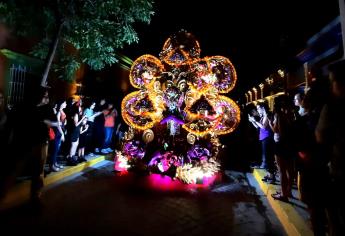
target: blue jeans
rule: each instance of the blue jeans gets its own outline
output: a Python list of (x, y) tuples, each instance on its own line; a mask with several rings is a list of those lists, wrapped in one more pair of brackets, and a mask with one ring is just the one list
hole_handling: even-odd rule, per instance
[(104, 132), (105, 136), (104, 141), (103, 148), (109, 148), (111, 144), (112, 140), (113, 132), (114, 128), (112, 127), (104, 127)]
[(54, 129), (55, 135), (55, 139), (53, 141), (53, 150), (51, 154), (50, 161), (51, 162), (50, 164), (52, 165), (56, 163), (57, 161), (57, 156), (59, 152), (61, 145), (62, 141), (62, 137), (58, 130), (56, 129)]
[(273, 139), (269, 137), (265, 138), (266, 139), (261, 140), (262, 148), (262, 164), (263, 164), (265, 169), (271, 174), (273, 174), (275, 173), (274, 154), (273, 147), (274, 149), (273, 143)]

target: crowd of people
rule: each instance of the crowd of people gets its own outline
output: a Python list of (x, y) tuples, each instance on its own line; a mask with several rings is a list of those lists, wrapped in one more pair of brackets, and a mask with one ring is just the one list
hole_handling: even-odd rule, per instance
[(113, 102), (101, 98), (97, 104), (94, 99), (89, 98), (85, 99), (72, 97), (66, 100), (62, 99), (54, 102), (50, 100), (48, 89), (42, 89), (37, 95), (35, 101), (18, 106), (11, 109), (7, 108), (4, 101), (4, 93), (0, 91), (0, 100), (1, 162), (0, 197), (4, 196), (9, 187), (15, 183), (17, 177), (26, 171), (31, 178), (31, 201), (40, 201), (42, 189), (44, 181), (44, 176), (52, 172), (57, 172), (65, 168), (66, 165), (71, 166), (87, 161), (87, 159), (100, 154), (108, 154), (113, 152), (118, 138), (122, 138), (122, 128), (124, 125), (118, 117), (118, 113), (114, 106)]
[(345, 166), (345, 128), (342, 116), (344, 108), (345, 96), (345, 61), (340, 61), (329, 66), (329, 79), (316, 79), (303, 91), (295, 93), (293, 98), (286, 96), (276, 97), (272, 113), (266, 103), (257, 103), (255, 107), (248, 108), (248, 121), (256, 128), (261, 146), (262, 157), (260, 163), (252, 168), (261, 168), (266, 170), (267, 174), (262, 180), (271, 184), (277, 181), (276, 176), (280, 177), (281, 191), (271, 194), (274, 199), (288, 202), (293, 196), (292, 186), (296, 182), (299, 192), (299, 197), (308, 207), (313, 230), (316, 235), (344, 235), (345, 231), (344, 226), (344, 194), (341, 189), (345, 184), (344, 170)]

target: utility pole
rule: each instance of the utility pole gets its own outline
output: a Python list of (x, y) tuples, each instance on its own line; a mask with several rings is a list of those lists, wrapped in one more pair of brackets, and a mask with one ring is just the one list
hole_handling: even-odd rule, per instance
[(345, 0), (339, 0), (340, 17), (341, 26), (342, 32), (343, 51), (343, 54), (342, 59), (345, 59)]
[(304, 69), (305, 83), (305, 87), (304, 91), (305, 93), (307, 92), (309, 88), (309, 85), (308, 76), (309, 78), (308, 74), (309, 76), (308, 62), (305, 62), (303, 65)]

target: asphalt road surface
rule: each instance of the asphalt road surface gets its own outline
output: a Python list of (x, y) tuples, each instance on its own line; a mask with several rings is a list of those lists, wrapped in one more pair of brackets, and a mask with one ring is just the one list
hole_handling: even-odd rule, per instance
[(87, 172), (81, 173), (67, 179), (46, 187), (43, 197), (43, 207), (39, 210), (28, 204), (0, 213), (1, 235), (69, 235), (73, 234), (80, 235), (184, 235), (192, 236), (197, 235), (285, 235), (284, 230), (250, 175), (231, 171), (225, 171), (223, 177), (209, 188), (191, 188), (171, 190), (167, 187), (159, 188), (147, 177), (139, 176), (131, 174), (123, 175), (113, 172), (113, 163), (105, 160), (102, 164)]

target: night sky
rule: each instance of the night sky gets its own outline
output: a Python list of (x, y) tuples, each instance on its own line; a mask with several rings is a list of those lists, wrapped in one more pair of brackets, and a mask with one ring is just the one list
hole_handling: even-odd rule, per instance
[(228, 57), (237, 69), (238, 81), (234, 91), (234, 96), (243, 94), (243, 92), (264, 80), (272, 72), (288, 61), (304, 48), (306, 41), (323, 27), (339, 15), (338, 0), (310, 0), (240, 1), (213, 0), (208, 2), (197, 0), (163, 0), (155, 2), (154, 7), (155, 14), (149, 26), (140, 24), (136, 26), (140, 38), (139, 43), (128, 46), (123, 52), (133, 60), (144, 54), (151, 54), (157, 57), (166, 39), (174, 32), (184, 29), (194, 34), (201, 45), (201, 57), (217, 55)]

